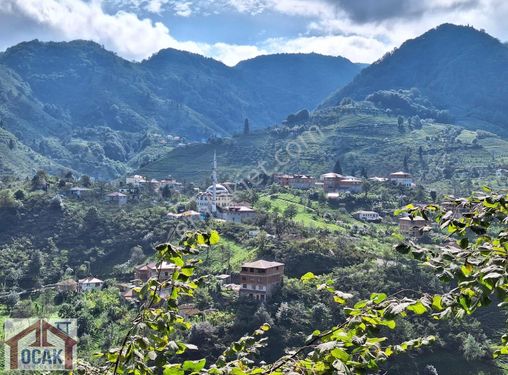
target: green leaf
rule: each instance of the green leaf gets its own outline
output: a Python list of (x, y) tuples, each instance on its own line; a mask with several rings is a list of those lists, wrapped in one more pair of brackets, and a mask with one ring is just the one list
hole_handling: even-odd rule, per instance
[(335, 347), (337, 348), (335, 348), (331, 350), (331, 354), (333, 357), (338, 359), (344, 362), (349, 360), (350, 356), (345, 350)]
[(353, 295), (349, 293), (345, 293), (340, 291), (335, 291), (334, 294), (334, 301), (337, 303), (342, 304), (346, 303), (347, 300), (353, 297)]
[(180, 270), (180, 272), (184, 275), (188, 277), (192, 276), (194, 271), (194, 268), (189, 266), (185, 266), (187, 267), (182, 267)]
[(378, 304), (386, 300), (387, 296), (385, 293), (372, 293), (370, 296), (370, 300), (374, 302), (376, 304)]
[(461, 241), (458, 241), (459, 246), (463, 249), (466, 249), (468, 247), (469, 243), (468, 237), (467, 239), (466, 237), (461, 239), (459, 240)]
[(164, 366), (163, 375), (184, 375), (184, 371), (181, 369), (179, 364), (175, 365)]
[(407, 307), (407, 310), (411, 311), (418, 315), (420, 315), (426, 312), (427, 310), (427, 309), (421, 301), (417, 301), (417, 302)]
[(439, 311), (443, 310), (442, 301), (442, 296), (438, 295), (434, 295), (432, 301), (432, 308), (438, 311)]
[(465, 277), (466, 275), (466, 277), (470, 276), (473, 270), (473, 266), (471, 264), (467, 263), (465, 263), (465, 264), (461, 266), (461, 270)]
[(182, 365), (183, 370), (188, 371), (197, 372), (201, 371), (204, 367), (206, 363), (206, 359), (200, 359), (202, 360), (192, 361), (188, 361), (190, 360), (184, 361), (183, 366)]
[(311, 272), (307, 272), (307, 273), (300, 277), (301, 281), (306, 282), (315, 278), (317, 277)]
[(210, 235), (209, 240), (210, 245), (214, 245), (218, 243), (220, 239), (219, 233), (215, 230), (211, 230), (213, 231), (210, 231)]
[(385, 320), (381, 321), (381, 324), (385, 326), (386, 326), (391, 329), (395, 329), (396, 325), (396, 324), (395, 320)]

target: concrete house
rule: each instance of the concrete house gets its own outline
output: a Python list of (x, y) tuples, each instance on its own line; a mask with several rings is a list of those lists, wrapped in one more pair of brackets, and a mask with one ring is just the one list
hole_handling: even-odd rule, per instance
[(361, 210), (354, 213), (353, 212), (353, 216), (359, 220), (363, 221), (372, 222), (379, 222), (381, 221), (381, 217), (377, 212), (373, 211), (365, 211)]
[(86, 292), (94, 290), (99, 290), (103, 287), (104, 281), (94, 277), (89, 277), (82, 279), (78, 280), (78, 291), (81, 292)]
[(389, 180), (400, 186), (408, 187), (412, 187), (413, 185), (413, 179), (411, 175), (411, 174), (405, 172), (399, 171), (400, 172), (395, 172), (390, 174), (389, 176)]
[(406, 235), (413, 237), (418, 238), (422, 236), (421, 228), (429, 225), (430, 223), (422, 217), (418, 216), (411, 219), (409, 216), (399, 218), (399, 228), (400, 232)]
[(140, 281), (145, 282), (152, 278), (157, 278), (159, 275), (159, 280), (167, 280), (172, 277), (175, 267), (175, 265), (164, 261), (159, 265), (155, 262), (150, 262), (146, 264), (135, 267), (134, 273), (135, 279), (142, 280)]
[(114, 193), (107, 194), (106, 198), (108, 202), (115, 203), (119, 205), (123, 205), (127, 203), (128, 199), (128, 196), (125, 194), (118, 192), (112, 192)]
[(290, 188), (297, 189), (305, 190), (313, 188), (315, 183), (315, 179), (312, 177), (304, 175), (293, 175), (288, 181), (288, 185)]
[(247, 296), (263, 302), (282, 284), (284, 272), (284, 264), (279, 262), (275, 262), (263, 260), (256, 260), (258, 261), (244, 263), (241, 268), (240, 277), (241, 286), (240, 287), (240, 295)]
[(220, 209), (219, 217), (227, 221), (238, 223), (243, 223), (256, 217), (256, 211), (252, 208), (245, 206), (238, 206), (234, 205), (236, 206), (231, 206)]
[(138, 175), (132, 175), (134, 176), (130, 176), (126, 177), (125, 182), (128, 185), (130, 185), (134, 187), (139, 187), (147, 183), (147, 181), (145, 177)]
[(320, 179), (323, 183), (323, 189), (325, 193), (330, 193), (343, 191), (344, 192), (348, 191), (354, 193), (361, 192), (363, 188), (363, 182), (362, 180), (352, 176), (346, 176), (339, 174), (331, 172), (332, 173), (327, 173), (320, 176)]

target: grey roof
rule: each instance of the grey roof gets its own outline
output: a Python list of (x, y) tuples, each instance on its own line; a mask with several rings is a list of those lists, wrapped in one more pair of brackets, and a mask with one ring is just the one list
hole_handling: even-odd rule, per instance
[(284, 266), (284, 263), (267, 261), (265, 260), (256, 260), (258, 261), (244, 263), (241, 267), (257, 268), (262, 269), (267, 269), (279, 266)]

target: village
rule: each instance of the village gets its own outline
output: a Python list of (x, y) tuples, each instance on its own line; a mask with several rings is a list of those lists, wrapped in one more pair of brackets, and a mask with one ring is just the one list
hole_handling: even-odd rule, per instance
[[(246, 186), (230, 182), (218, 183), (217, 159), (214, 154), (211, 171), (212, 184), (202, 191), (194, 187), (194, 209), (186, 209), (182, 207), (176, 212), (167, 212), (167, 220), (175, 224), (184, 223), (184, 228), (195, 227), (197, 223), (213, 220), (241, 224), (251, 224), (257, 216), (257, 209), (245, 201), (239, 201), (235, 193), (244, 190)], [(289, 190), (322, 192), (327, 201), (333, 201), (343, 194), (361, 194), (364, 190), (365, 184), (386, 184), (412, 190), (416, 185), (411, 174), (398, 170), (385, 177), (376, 176), (364, 179), (332, 172), (323, 174), (318, 177), (298, 174), (276, 174), (272, 176), (273, 185)], [(262, 259), (256, 259), (242, 263), (241, 267), (228, 274), (214, 275), (224, 290), (229, 290), (240, 296), (248, 297), (261, 302), (266, 301), (283, 282), (285, 263)], [(118, 189), (110, 192), (103, 192), (104, 200), (111, 205), (125, 208), (131, 202), (138, 202), (142, 195), (161, 198), (182, 193), (185, 185), (172, 178), (157, 180), (138, 175), (131, 175), (118, 183)], [(134, 266), (131, 282), (118, 282), (117, 286), (124, 301), (135, 304), (137, 300), (135, 290), (151, 278), (159, 278), (159, 282), (171, 280), (175, 265), (164, 262), (158, 264), (154, 260)], [(78, 280), (68, 279), (55, 284), (58, 290), (85, 293), (104, 288), (105, 281), (95, 276), (91, 275)], [(429, 226), (429, 222), (420, 217), (401, 216), (398, 220), (398, 230), (403, 235), (416, 239), (422, 236), (422, 228)], [(94, 189), (80, 186), (65, 185), (66, 189), (62, 194), (74, 199), (85, 200), (94, 194)], [(351, 213), (352, 217), (361, 222), (370, 223), (381, 223), (384, 219), (378, 212), (371, 210), (358, 210)], [(199, 312), (194, 305), (185, 304), (181, 309), (191, 314)], [(258, 234), (259, 230), (251, 230), (252, 234)]]

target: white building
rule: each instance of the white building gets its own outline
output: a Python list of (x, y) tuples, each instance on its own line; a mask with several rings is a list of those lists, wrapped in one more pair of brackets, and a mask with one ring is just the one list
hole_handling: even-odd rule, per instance
[(131, 185), (135, 187), (139, 187), (147, 182), (146, 178), (140, 175), (135, 175), (131, 176), (127, 176), (125, 181), (127, 185)]
[(395, 172), (390, 174), (389, 176), (389, 180), (396, 183), (396, 184), (400, 186), (411, 187), (413, 186), (413, 180), (411, 174), (405, 172), (399, 171), (400, 172)]
[(237, 223), (243, 223), (256, 217), (256, 211), (252, 208), (245, 206), (231, 206), (220, 209), (220, 213), (219, 216), (224, 220)]
[(80, 279), (78, 282), (78, 291), (81, 292), (86, 292), (94, 290), (100, 290), (105, 282), (95, 277), (86, 277), (88, 278)]
[[(199, 212), (204, 213), (213, 213), (212, 205), (213, 207), (213, 184), (207, 188), (205, 192), (201, 192), (197, 194), (196, 198), (197, 208)], [(233, 196), (226, 187), (221, 184), (215, 185), (216, 197), (215, 203), (216, 207), (224, 208), (229, 206), (232, 202)]]
[(381, 221), (381, 217), (377, 212), (373, 211), (358, 211), (354, 213), (353, 212), (353, 216), (359, 220), (372, 222), (376, 222)]
[(214, 153), (213, 165), (212, 170), (212, 184), (207, 188), (205, 192), (199, 192), (196, 197), (197, 208), (200, 213), (208, 213), (214, 216), (217, 216), (217, 208), (224, 208), (230, 206), (233, 197), (230, 191), (223, 185), (217, 183), (217, 169), (216, 154)]
[(315, 183), (315, 179), (312, 177), (304, 175), (293, 175), (288, 184), (290, 188), (296, 189), (300, 189), (305, 190), (313, 188)]

